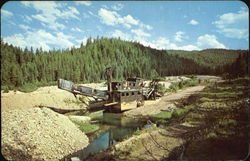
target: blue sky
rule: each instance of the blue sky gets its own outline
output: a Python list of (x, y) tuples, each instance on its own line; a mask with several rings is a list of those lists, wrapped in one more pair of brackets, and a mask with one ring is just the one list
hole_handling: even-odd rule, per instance
[(148, 1), (46, 1), (37, 1), (33, 2), (29, 1), (11, 1), (4, 4), (1, 9), (1, 36), (5, 42), (24, 48), (29, 47), (38, 48), (42, 47), (44, 50), (61, 49), (69, 48), (73, 46), (77, 47), (82, 43), (86, 43), (87, 38), (106, 37), (119, 37), (124, 40), (135, 41), (139, 42), (143, 45), (158, 49), (193, 50), (200, 50), (210, 48), (243, 49), (249, 49), (249, 11), (247, 6), (241, 1)]

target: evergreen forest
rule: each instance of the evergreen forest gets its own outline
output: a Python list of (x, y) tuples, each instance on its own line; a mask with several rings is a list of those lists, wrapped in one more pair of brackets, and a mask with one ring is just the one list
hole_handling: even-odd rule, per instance
[(74, 81), (75, 83), (98, 82), (106, 79), (105, 70), (108, 67), (112, 67), (114, 80), (123, 80), (129, 77), (140, 77), (144, 79), (150, 79), (158, 77), (181, 75), (203, 74), (214, 75), (224, 75), (234, 77), (247, 75), (248, 59), (248, 50), (209, 49), (200, 51), (157, 50), (144, 46), (137, 42), (124, 41), (119, 39), (109, 38), (100, 38), (94, 39), (88, 38), (86, 45), (81, 44), (79, 48), (73, 47), (69, 49), (60, 50), (44, 51), (41, 49), (22, 49), (6, 43), (1, 38), (1, 84), (2, 88), (15, 89), (27, 85), (32, 85), (36, 86), (47, 85), (52, 82), (55, 83), (58, 78)]

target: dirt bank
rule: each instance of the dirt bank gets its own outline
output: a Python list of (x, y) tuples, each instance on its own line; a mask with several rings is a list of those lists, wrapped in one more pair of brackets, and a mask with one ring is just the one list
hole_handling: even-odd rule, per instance
[(15, 110), (10, 110), (2, 111), (2, 139), (1, 150), (4, 157), (8, 160), (57, 160), (61, 159), (65, 156), (70, 154), (78, 150), (82, 149), (88, 145), (88, 140), (87, 136), (78, 129), (67, 117), (52, 111), (52, 110), (45, 108), (33, 108), (29, 109)]
[(145, 105), (135, 109), (128, 111), (124, 112), (124, 115), (129, 117), (144, 116), (151, 115), (159, 113), (163, 111), (170, 110), (176, 108), (175, 104), (178, 100), (186, 98), (191, 95), (204, 89), (205, 86), (197, 86), (193, 87), (190, 87), (183, 90), (181, 90), (176, 93), (169, 94), (162, 97), (159, 100), (155, 101), (146, 101)]

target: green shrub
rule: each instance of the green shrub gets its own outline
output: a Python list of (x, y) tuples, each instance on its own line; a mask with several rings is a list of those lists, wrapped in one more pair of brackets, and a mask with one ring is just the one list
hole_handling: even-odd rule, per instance
[(220, 120), (219, 122), (220, 126), (226, 127), (229, 126), (236, 126), (237, 124), (236, 120), (230, 119), (223, 119), (225, 120)]
[(134, 131), (134, 135), (139, 135), (143, 133), (143, 130), (142, 130), (138, 128), (137, 128), (135, 132)]
[(170, 119), (172, 116), (172, 112), (163, 112), (156, 114), (152, 116), (153, 118), (162, 119)]
[(165, 88), (165, 86), (161, 84), (159, 84), (158, 87), (158, 92), (165, 94), (163, 93), (167, 92), (167, 88)]
[(184, 81), (180, 81), (178, 84), (178, 88), (181, 89), (184, 87)]
[(204, 97), (203, 97), (199, 100), (202, 102), (211, 102), (215, 100), (210, 98)]
[(9, 91), (9, 87), (7, 86), (1, 86), (1, 90), (3, 90), (3, 93), (8, 93)]
[(24, 92), (32, 92), (36, 90), (37, 90), (37, 86), (34, 84), (29, 83), (27, 84), (26, 84), (18, 88), (19, 91)]
[(179, 84), (175, 82), (173, 83), (169, 86), (169, 88), (172, 92), (176, 92), (179, 88), (178, 88), (179, 86), (177, 85)]
[(164, 119), (159, 119), (161, 120), (157, 120), (156, 123), (159, 124), (166, 124), (170, 121), (168, 121)]
[(207, 137), (210, 138), (217, 138), (218, 137), (216, 133), (212, 132), (211, 131), (208, 135), (207, 133)]
[(178, 117), (186, 113), (190, 110), (194, 108), (194, 105), (188, 105), (190, 106), (186, 106), (183, 108), (179, 108), (174, 111), (172, 115), (174, 116), (172, 117)]

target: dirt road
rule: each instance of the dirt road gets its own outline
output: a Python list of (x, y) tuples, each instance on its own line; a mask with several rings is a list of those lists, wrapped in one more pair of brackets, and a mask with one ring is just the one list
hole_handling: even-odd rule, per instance
[(194, 87), (190, 87), (183, 90), (178, 91), (175, 93), (170, 94), (162, 97), (158, 100), (154, 101), (146, 101), (144, 106), (128, 111), (124, 112), (124, 115), (130, 117), (140, 116), (144, 116), (151, 115), (159, 113), (163, 111), (170, 110), (175, 108), (175, 104), (174, 103), (179, 100), (182, 99), (186, 98), (191, 95), (204, 89), (206, 87), (204, 86), (196, 86)]

